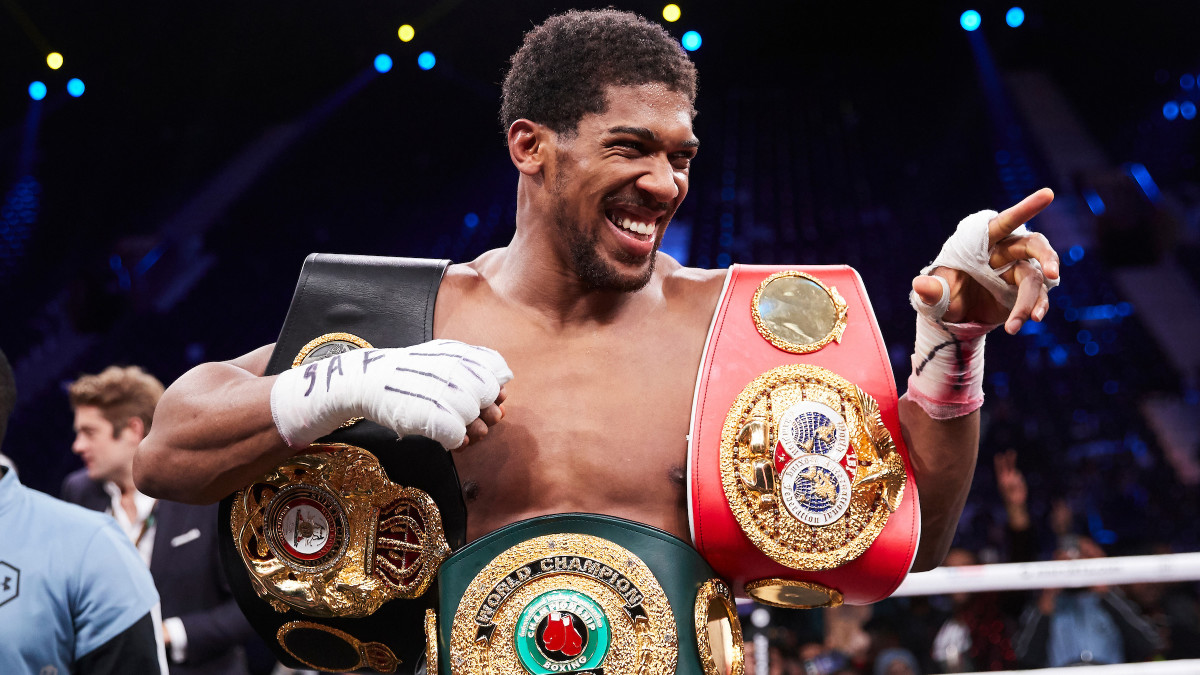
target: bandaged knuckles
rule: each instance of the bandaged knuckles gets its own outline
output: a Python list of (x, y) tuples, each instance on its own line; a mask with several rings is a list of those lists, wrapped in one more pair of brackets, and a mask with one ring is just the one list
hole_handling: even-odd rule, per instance
[(414, 434), (431, 438), (450, 450), (463, 444), (467, 425), (479, 417), (482, 409), (494, 403), (502, 385), (512, 379), (512, 373), (501, 355), (494, 350), (450, 340), (436, 340), (406, 348), (358, 349), (282, 372), (271, 390), (271, 409), (278, 431), (290, 447), (304, 447), (355, 417), (365, 417), (402, 435)]
[[(981, 285), (1005, 308), (1011, 310), (1017, 300), (1018, 286), (1006, 282), (1002, 276), (1015, 262), (994, 270), (990, 265), (991, 251), (988, 223), (998, 215), (995, 211), (985, 210), (964, 218), (931, 264), (920, 271), (938, 281), (943, 289), (939, 301), (933, 304), (926, 304), (914, 290), (910, 294), (910, 302), (917, 312), (916, 341), (906, 397), (916, 403), (933, 419), (948, 419), (965, 415), (981, 407), (983, 400), (984, 347), (986, 334), (1001, 324), (952, 323), (942, 320), (949, 306), (950, 288), (946, 280), (931, 273), (940, 266), (963, 271)], [(1010, 236), (1028, 235), (1029, 231), (1021, 224)], [(1059, 279), (1043, 280), (1048, 290), (1058, 285)], [(1040, 265), (1036, 259), (1028, 259), (1029, 264), (1040, 271)]]

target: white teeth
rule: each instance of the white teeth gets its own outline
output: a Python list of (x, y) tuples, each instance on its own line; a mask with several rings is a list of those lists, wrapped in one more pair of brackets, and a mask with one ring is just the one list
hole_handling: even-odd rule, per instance
[(622, 217), (617, 222), (620, 227), (636, 233), (645, 235), (652, 234), (654, 230), (654, 223), (642, 223), (634, 221), (627, 217)]

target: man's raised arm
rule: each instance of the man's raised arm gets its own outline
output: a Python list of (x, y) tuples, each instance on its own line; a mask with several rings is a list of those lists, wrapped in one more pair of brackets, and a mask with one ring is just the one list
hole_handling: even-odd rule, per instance
[(899, 411), (904, 437), (910, 451), (921, 503), (922, 533), (913, 571), (929, 570), (940, 564), (950, 546), (965, 502), (977, 460), (980, 430), (978, 409), (983, 403), (983, 355), (985, 334), (1001, 325), (1014, 336), (1027, 320), (1041, 321), (1049, 309), (1048, 290), (1059, 282), (1059, 257), (1043, 235), (1027, 231), (1023, 225), (1051, 203), (1054, 194), (1044, 187), (1002, 213), (981, 212), (964, 219), (932, 264), (914, 280), (911, 301), (918, 313), (913, 368)]

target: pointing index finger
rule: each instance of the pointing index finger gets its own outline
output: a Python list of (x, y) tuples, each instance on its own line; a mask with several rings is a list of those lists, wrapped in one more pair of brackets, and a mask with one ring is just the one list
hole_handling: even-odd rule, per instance
[(999, 241), (1010, 235), (1014, 230), (1034, 217), (1049, 205), (1054, 200), (1054, 192), (1048, 188), (1042, 188), (1000, 213), (989, 222), (989, 246), (993, 246)]

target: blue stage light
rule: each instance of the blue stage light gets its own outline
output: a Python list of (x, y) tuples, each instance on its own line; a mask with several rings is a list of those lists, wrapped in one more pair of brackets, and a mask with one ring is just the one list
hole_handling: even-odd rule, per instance
[(1106, 211), (1106, 207), (1102, 199), (1095, 190), (1089, 188), (1085, 188), (1082, 193), (1087, 204), (1090, 210), (1097, 216), (1103, 215)]
[(1180, 85), (1182, 89), (1189, 90), (1193, 89), (1196, 84), (1196, 80), (1195, 76), (1189, 73), (1185, 73), (1180, 78)]
[(374, 67), (377, 72), (382, 73), (387, 73), (393, 68), (393, 59), (387, 54), (378, 54), (374, 60)]
[(1068, 255), (1069, 260), (1073, 263), (1078, 262), (1084, 258), (1085, 252), (1084, 246), (1076, 245), (1069, 248)]
[(82, 80), (75, 78), (71, 78), (67, 84), (67, 92), (73, 97), (81, 97), (85, 90), (85, 86)]
[(977, 10), (966, 10), (960, 17), (960, 24), (964, 30), (969, 32), (977, 30), (981, 24), (981, 16)]
[(1180, 115), (1184, 118), (1190, 120), (1195, 118), (1197, 110), (1196, 105), (1190, 101), (1184, 101), (1179, 107)]
[(1025, 13), (1021, 7), (1011, 7), (1006, 14), (1006, 21), (1009, 26), (1015, 28), (1023, 24), (1025, 17)]
[(1145, 166), (1139, 163), (1128, 164), (1127, 169), (1149, 199), (1156, 202), (1161, 198), (1161, 193)]
[(1068, 359), (1068, 351), (1061, 345), (1057, 345), (1048, 352), (1053, 365), (1061, 367), (1067, 363)]
[(695, 51), (702, 45), (702, 37), (697, 31), (687, 31), (682, 35), (681, 43), (685, 50), (690, 51)]
[(34, 81), (29, 86), (28, 91), (31, 98), (36, 101), (43, 100), (47, 93), (47, 87), (42, 81)]
[(423, 70), (430, 70), (436, 66), (436, 57), (432, 52), (424, 51), (418, 57), (418, 66)]
[(479, 224), (480, 220), (478, 215), (473, 212), (469, 212), (464, 218), (464, 225), (469, 229), (473, 229)]
[(1173, 120), (1177, 118), (1180, 112), (1180, 105), (1174, 101), (1170, 101), (1163, 105), (1162, 112), (1165, 119), (1169, 120)]

